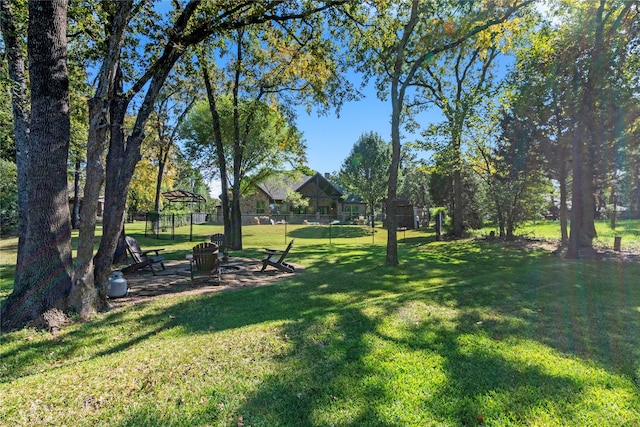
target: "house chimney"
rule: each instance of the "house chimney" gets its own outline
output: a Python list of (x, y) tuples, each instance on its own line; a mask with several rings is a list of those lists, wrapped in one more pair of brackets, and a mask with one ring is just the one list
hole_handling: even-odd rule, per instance
[(330, 178), (330, 173), (325, 172), (324, 175), (324, 176), (328, 181)]

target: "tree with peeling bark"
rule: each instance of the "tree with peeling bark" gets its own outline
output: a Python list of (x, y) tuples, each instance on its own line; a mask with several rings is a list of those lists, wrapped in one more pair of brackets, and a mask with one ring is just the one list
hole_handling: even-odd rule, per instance
[[(360, 18), (365, 25), (352, 33), (352, 42), (357, 52), (354, 59), (358, 69), (369, 76), (374, 76), (381, 98), (391, 98), (391, 131), (392, 157), (388, 187), (388, 199), (386, 225), (389, 230), (394, 230), (398, 227), (396, 214), (398, 177), (401, 149), (400, 124), (408, 122), (410, 110), (406, 107), (412, 104), (411, 99), (415, 93), (412, 89), (418, 75), (432, 61), (436, 61), (441, 54), (457, 48), (468, 40), (511, 19), (535, 1), (531, 0), (473, 1), (468, 2), (450, 1), (412, 1), (372, 2)], [(398, 266), (397, 233), (390, 232), (387, 239), (386, 264), (390, 266)]]

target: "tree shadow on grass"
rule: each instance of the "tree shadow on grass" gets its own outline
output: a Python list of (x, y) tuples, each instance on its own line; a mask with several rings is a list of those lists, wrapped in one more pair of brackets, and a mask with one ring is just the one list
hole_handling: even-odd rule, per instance
[[(289, 232), (288, 235), (293, 238), (311, 239), (334, 238), (358, 238), (367, 236), (371, 236), (372, 231), (370, 227), (341, 225), (321, 226), (310, 226), (298, 228)], [(377, 232), (375, 228), (373, 232)]]
[[(583, 262), (574, 264), (573, 270), (557, 260), (480, 243), (437, 242), (416, 249), (403, 248), (400, 268), (383, 267), (384, 253), (367, 245), (350, 248), (347, 257), (339, 246), (301, 247), (296, 255), (309, 263), (305, 273), (272, 286), (179, 300), (174, 304), (154, 305), (136, 318), (137, 330), (123, 331), (127, 337), (112, 344), (103, 342), (100, 334), (91, 342), (94, 328), (117, 328), (133, 311), (115, 311), (63, 338), (66, 357), (78, 357), (74, 343), (86, 342), (95, 347), (92, 357), (117, 353), (169, 328), (185, 334), (209, 334), (267, 322), (278, 322), (281, 338), (291, 343), (291, 348), (275, 360), (277, 367), (245, 397), (219, 395), (202, 408), (201, 423), (228, 416), (230, 411), (243, 415), (247, 425), (381, 425), (418, 425), (433, 422), (455, 425), (478, 425), (509, 412), (513, 424), (530, 422), (526, 414), (555, 401), (569, 404), (581, 397), (585, 385), (568, 375), (550, 374), (538, 365), (511, 360), (489, 343), (531, 339), (567, 354), (594, 361), (611, 372), (633, 378), (638, 367), (637, 338), (628, 338), (639, 330), (637, 306), (640, 298), (632, 283), (640, 272), (636, 266), (604, 267)], [(401, 329), (402, 336), (390, 335), (383, 325), (413, 304), (454, 313), (449, 320), (437, 315), (417, 319)], [(428, 377), (435, 372), (445, 379), (436, 390), (429, 389), (429, 383), (418, 382), (414, 392), (423, 414), (405, 414), (392, 406), (415, 398), (397, 393), (404, 379)], [(28, 353), (50, 352), (58, 344), (49, 342), (35, 344), (26, 342), (12, 350), (11, 357), (23, 357), (11, 378), (29, 374)], [(163, 408), (143, 407), (128, 415), (123, 425), (164, 421)], [(417, 354), (414, 364), (396, 365), (391, 358)], [(215, 399), (237, 401), (233, 409), (221, 409), (215, 405)], [(614, 294), (601, 283), (607, 278), (617, 283)], [(612, 359), (609, 351), (593, 352), (604, 345), (617, 351)], [(570, 410), (556, 416), (571, 422)], [(385, 346), (391, 346), (396, 355), (380, 352)], [(521, 419), (511, 410), (514, 406), (523, 414)], [(412, 376), (407, 376), (402, 370), (411, 368)]]
[[(529, 295), (540, 291), (546, 275), (537, 271), (539, 265), (520, 254), (500, 251), (496, 248), (439, 248), (423, 260), (419, 255), (403, 269), (380, 267), (379, 254), (363, 248), (348, 259), (341, 258), (339, 252), (330, 248), (305, 250), (308, 257), (318, 259), (303, 280), (293, 280), (274, 287), (251, 290), (252, 297), (239, 293), (216, 301), (217, 308), (210, 323), (217, 330), (238, 328), (248, 324), (284, 320), (283, 336), (294, 342), (294, 348), (278, 360), (281, 366), (277, 373), (262, 380), (260, 385), (235, 411), (248, 423), (254, 425), (327, 425), (333, 423), (344, 425), (402, 425), (435, 421), (455, 425), (480, 425), (487, 421), (501, 419), (513, 423), (527, 423), (529, 413), (553, 403), (557, 418), (572, 421), (571, 409), (561, 410), (563, 401), (568, 407), (582, 398), (585, 384), (571, 376), (550, 373), (542, 366), (510, 360), (499, 351), (482, 345), (486, 340), (532, 339), (603, 364), (612, 372), (628, 374), (637, 361), (633, 347), (627, 346), (621, 358), (633, 361), (623, 367), (597, 355), (573, 353), (556, 340), (557, 332), (550, 320), (539, 320), (550, 307), (549, 294), (532, 299)], [(396, 345), (400, 353), (424, 353), (426, 358), (435, 354), (444, 361), (439, 366), (447, 380), (440, 389), (430, 394), (418, 389), (413, 392), (423, 396), (420, 405), (428, 415), (405, 418), (387, 408), (395, 399), (394, 368), (385, 367), (385, 360), (371, 364), (374, 345)], [(383, 320), (415, 301), (453, 307), (460, 312), (452, 321), (453, 328), (437, 321), (422, 322), (402, 340), (379, 332)], [(176, 324), (184, 327), (187, 319), (207, 312), (212, 303), (193, 301), (170, 310)], [(426, 276), (437, 275), (446, 285), (430, 288), (404, 284), (401, 279), (419, 274), (417, 262), (427, 262)], [(509, 277), (509, 265), (530, 266), (524, 277)], [(369, 305), (358, 302), (381, 298), (372, 304), (383, 312), (373, 317), (362, 310)], [(204, 331), (208, 324), (199, 325), (187, 321), (193, 332)], [(416, 368), (416, 375), (429, 376), (429, 369)], [(333, 319), (330, 326), (317, 327), (329, 317)], [(322, 273), (331, 268), (335, 281)], [(331, 413), (344, 414), (344, 418), (332, 418)], [(443, 270), (443, 265), (458, 266)]]

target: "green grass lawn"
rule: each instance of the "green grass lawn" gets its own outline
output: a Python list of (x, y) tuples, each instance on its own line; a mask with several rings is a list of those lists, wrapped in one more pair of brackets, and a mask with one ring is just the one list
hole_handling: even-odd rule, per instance
[[(69, 325), (56, 336), (27, 329), (2, 336), (0, 351), (0, 425), (217, 426), (448, 426), (476, 425), (615, 426), (640, 425), (640, 265), (615, 260), (565, 261), (535, 250), (519, 250), (481, 241), (435, 242), (431, 232), (413, 231), (399, 234), (400, 268), (384, 267), (386, 232), (355, 227), (288, 227), (285, 235), (284, 226), (251, 226), (244, 228), (245, 251), (231, 254), (258, 257), (263, 246), (284, 247), (289, 238), (297, 239), (289, 260), (306, 266), (306, 272), (271, 286), (202, 296), (172, 296), (102, 314), (91, 322)], [(168, 256), (181, 260), (191, 247), (212, 232), (211, 225), (193, 230), (200, 240), (159, 241), (138, 236), (142, 247), (165, 247)], [(2, 268), (7, 271), (8, 248), (15, 244), (2, 240)]]
[[(622, 237), (622, 250), (627, 250), (640, 251), (640, 220), (630, 220), (618, 221), (615, 229), (611, 229), (610, 224), (608, 220), (597, 220), (595, 224), (597, 235), (593, 242), (595, 246), (612, 249), (615, 235)], [(543, 239), (560, 240), (561, 233), (559, 221), (531, 221), (523, 224), (516, 231), (517, 235)], [(482, 229), (474, 231), (472, 235), (479, 236), (487, 236), (493, 229), (497, 236), (499, 229), (494, 226), (488, 226)]]

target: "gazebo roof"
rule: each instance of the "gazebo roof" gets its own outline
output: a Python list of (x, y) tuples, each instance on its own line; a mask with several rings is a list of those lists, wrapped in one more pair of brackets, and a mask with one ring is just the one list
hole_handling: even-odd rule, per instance
[(202, 195), (184, 190), (177, 189), (179, 190), (174, 190), (161, 193), (169, 202), (206, 202), (206, 199)]

